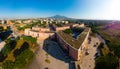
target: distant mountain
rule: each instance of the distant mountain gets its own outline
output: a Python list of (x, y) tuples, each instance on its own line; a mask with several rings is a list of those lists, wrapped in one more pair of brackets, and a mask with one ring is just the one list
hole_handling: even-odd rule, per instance
[(56, 16), (49, 17), (47, 18), (51, 18), (60, 19), (70, 19), (68, 17), (59, 15), (54, 15)]

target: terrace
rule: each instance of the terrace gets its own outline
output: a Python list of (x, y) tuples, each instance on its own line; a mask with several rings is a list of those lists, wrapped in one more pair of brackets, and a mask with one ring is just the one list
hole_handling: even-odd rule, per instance
[(64, 42), (65, 41), (73, 47), (77, 49), (79, 49), (81, 45), (84, 41), (84, 40), (86, 37), (89, 31), (89, 28), (85, 28), (83, 32), (82, 33), (78, 35), (76, 39), (72, 37), (72, 34), (68, 34), (62, 31), (59, 31), (58, 34), (63, 40), (64, 38)]

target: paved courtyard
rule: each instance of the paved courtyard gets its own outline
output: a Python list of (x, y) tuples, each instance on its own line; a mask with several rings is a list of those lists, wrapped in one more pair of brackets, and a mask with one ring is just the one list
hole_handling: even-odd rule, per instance
[[(57, 43), (52, 41), (47, 41), (49, 40), (45, 41), (39, 40), (37, 42), (39, 45), (38, 52), (37, 50), (36, 55), (32, 62), (30, 63), (27, 69), (48, 69), (46, 68), (51, 69), (74, 69), (73, 64), (72, 66), (69, 62), (68, 64), (66, 57), (65, 59), (65, 53), (64, 55), (61, 49)], [(43, 44), (46, 43), (48, 44)], [(47, 47), (44, 47), (45, 46)]]

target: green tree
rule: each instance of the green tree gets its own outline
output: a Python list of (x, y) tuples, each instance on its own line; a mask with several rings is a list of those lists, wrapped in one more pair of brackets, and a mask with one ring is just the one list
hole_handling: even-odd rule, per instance
[(14, 62), (13, 62), (10, 60), (6, 60), (2, 65), (2, 69), (14, 69)]
[(111, 54), (107, 54), (107, 55), (99, 57), (96, 59), (96, 65), (95, 69), (116, 69), (118, 64), (117, 58)]
[(32, 43), (36, 43), (37, 39), (29, 36), (22, 36), (23, 39), (27, 41), (30, 41)]
[(69, 34), (73, 32), (72, 31), (71, 29), (67, 29), (62, 32)]
[(2, 26), (0, 26), (0, 32), (2, 32), (4, 30)]

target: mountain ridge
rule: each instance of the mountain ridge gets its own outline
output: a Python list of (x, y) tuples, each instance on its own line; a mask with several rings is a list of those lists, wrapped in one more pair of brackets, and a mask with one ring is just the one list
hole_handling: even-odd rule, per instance
[(47, 18), (51, 18), (60, 19), (70, 19), (68, 17), (60, 15), (55, 15)]

